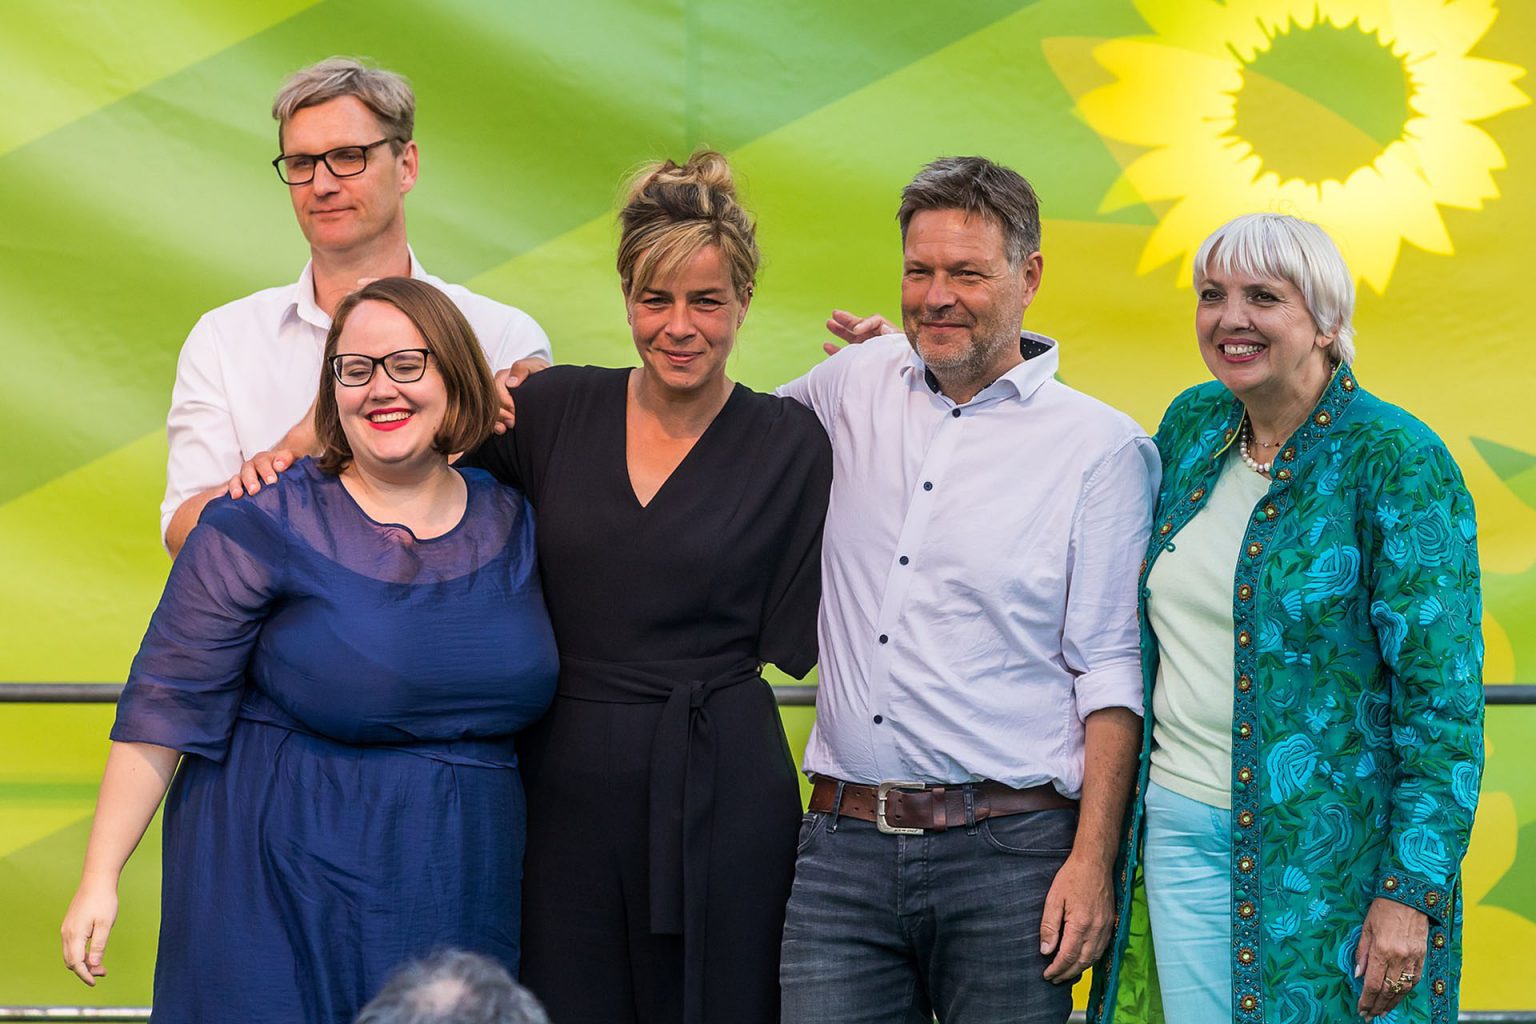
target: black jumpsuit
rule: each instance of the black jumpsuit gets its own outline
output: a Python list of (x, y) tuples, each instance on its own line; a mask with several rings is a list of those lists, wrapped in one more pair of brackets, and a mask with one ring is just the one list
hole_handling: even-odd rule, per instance
[(799, 678), (815, 664), (820, 543), (831, 478), (831, 447), (815, 416), (797, 404), (736, 386), (718, 415), (646, 507), (632, 491), (625, 455), (628, 370), (558, 366), (532, 377), (515, 392), (517, 426), (467, 458), (524, 491), (537, 511), (537, 545), (546, 599), (562, 661), (558, 695), (547, 717), (519, 741), (528, 802), (528, 840), (524, 882), (522, 978), (560, 1024), (746, 1024), (778, 1021), (778, 956), (800, 817), (797, 778), (771, 691), (758, 674), (766, 661)]

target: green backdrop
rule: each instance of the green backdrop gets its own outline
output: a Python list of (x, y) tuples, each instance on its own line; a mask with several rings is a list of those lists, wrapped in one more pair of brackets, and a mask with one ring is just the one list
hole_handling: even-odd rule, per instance
[[(205, 308), (296, 277), (306, 253), (276, 175), (270, 97), (287, 71), (333, 53), (365, 54), (410, 76), (418, 92), (422, 177), (408, 204), (411, 241), (431, 272), (529, 310), (548, 329), (560, 361), (624, 363), (632, 356), (613, 270), (611, 217), (620, 177), (641, 161), (707, 144), (729, 153), (760, 221), (766, 267), (732, 367), (738, 379), (766, 388), (820, 359), (821, 322), (834, 306), (895, 316), (900, 254), (893, 216), (899, 189), (921, 163), (941, 154), (980, 152), (1026, 172), (1043, 196), (1046, 279), (1029, 326), (1062, 338), (1064, 377), (1152, 425), (1173, 393), (1206, 375), (1193, 343), (1189, 256), (1207, 231), (1236, 213), (1271, 208), (1318, 218), (1336, 235), (1360, 281), (1358, 370), (1367, 386), (1425, 418), (1451, 445), (1479, 503), (1490, 683), (1536, 682), (1536, 450), (1529, 401), (1536, 379), (1523, 306), (1529, 240), (1536, 235), (1536, 128), (1523, 71), (1536, 60), (1536, 5), (1475, 0), (993, 0), (948, 4), (592, 0), (562, 5), (491, 0), (205, 3), (11, 0), (0, 40), (0, 334), (10, 426), (0, 465), (0, 681), (121, 681), (168, 568), (155, 527), (164, 471), (163, 422), (181, 339)], [(106, 983), (89, 991), (60, 969), (56, 928), (78, 873), (111, 716), (109, 707), (0, 706), (0, 1003), (147, 1003), (156, 923), (158, 841), (153, 832), (127, 871)], [(1467, 1008), (1536, 1007), (1513, 952), (1536, 943), (1536, 708), (1489, 712), (1489, 766), (1467, 875)], [(803, 740), (810, 712), (789, 711), (792, 738)]]

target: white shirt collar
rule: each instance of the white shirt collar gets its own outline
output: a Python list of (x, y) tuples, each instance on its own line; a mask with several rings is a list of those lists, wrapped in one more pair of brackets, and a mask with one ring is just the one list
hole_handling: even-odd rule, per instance
[[(323, 330), (329, 330), (331, 317), (322, 310), (315, 301), (313, 259), (307, 261), (296, 283), (294, 299), (285, 311), (285, 317), (294, 316)], [(408, 244), (407, 251), (412, 278), (424, 281), (428, 276), (414, 255), (413, 251)]]
[[(1025, 330), (1020, 334), (1020, 346), (1024, 359), (975, 396), (967, 405), (999, 398), (1010, 395), (1020, 401), (1028, 400), (1040, 386), (1055, 376), (1059, 368), (1059, 344), (1051, 337)], [(937, 383), (914, 348), (900, 370), (914, 387), (919, 385), (943, 398)]]

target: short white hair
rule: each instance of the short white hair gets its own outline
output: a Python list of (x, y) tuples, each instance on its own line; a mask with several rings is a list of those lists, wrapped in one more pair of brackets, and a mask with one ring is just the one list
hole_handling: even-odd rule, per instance
[(1197, 292), (1212, 268), (1224, 274), (1236, 272), (1250, 276), (1286, 280), (1299, 289), (1318, 332), (1334, 336), (1327, 352), (1336, 362), (1353, 363), (1355, 356), (1353, 316), (1355, 301), (1354, 279), (1332, 238), (1319, 225), (1293, 216), (1270, 213), (1255, 213), (1237, 217), (1216, 230), (1202, 244), (1194, 259), (1193, 283)]

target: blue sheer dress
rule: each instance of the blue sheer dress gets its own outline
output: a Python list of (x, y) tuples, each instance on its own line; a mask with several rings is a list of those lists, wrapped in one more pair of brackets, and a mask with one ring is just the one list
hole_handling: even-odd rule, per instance
[(407, 528), (371, 521), (340, 483), (305, 460), (253, 498), (212, 502), (177, 559), (119, 703), (112, 739), (161, 744), (184, 752), (165, 804), (162, 918), (154, 991), (156, 1024), (215, 1021), (347, 1024), (399, 963), (445, 945), (477, 950), (517, 968), (525, 804), (511, 735), (540, 716), (551, 699), (559, 665), (535, 565), (533, 519), (522, 495), (467, 469), (468, 504), (462, 522), (444, 536), (418, 541)]

